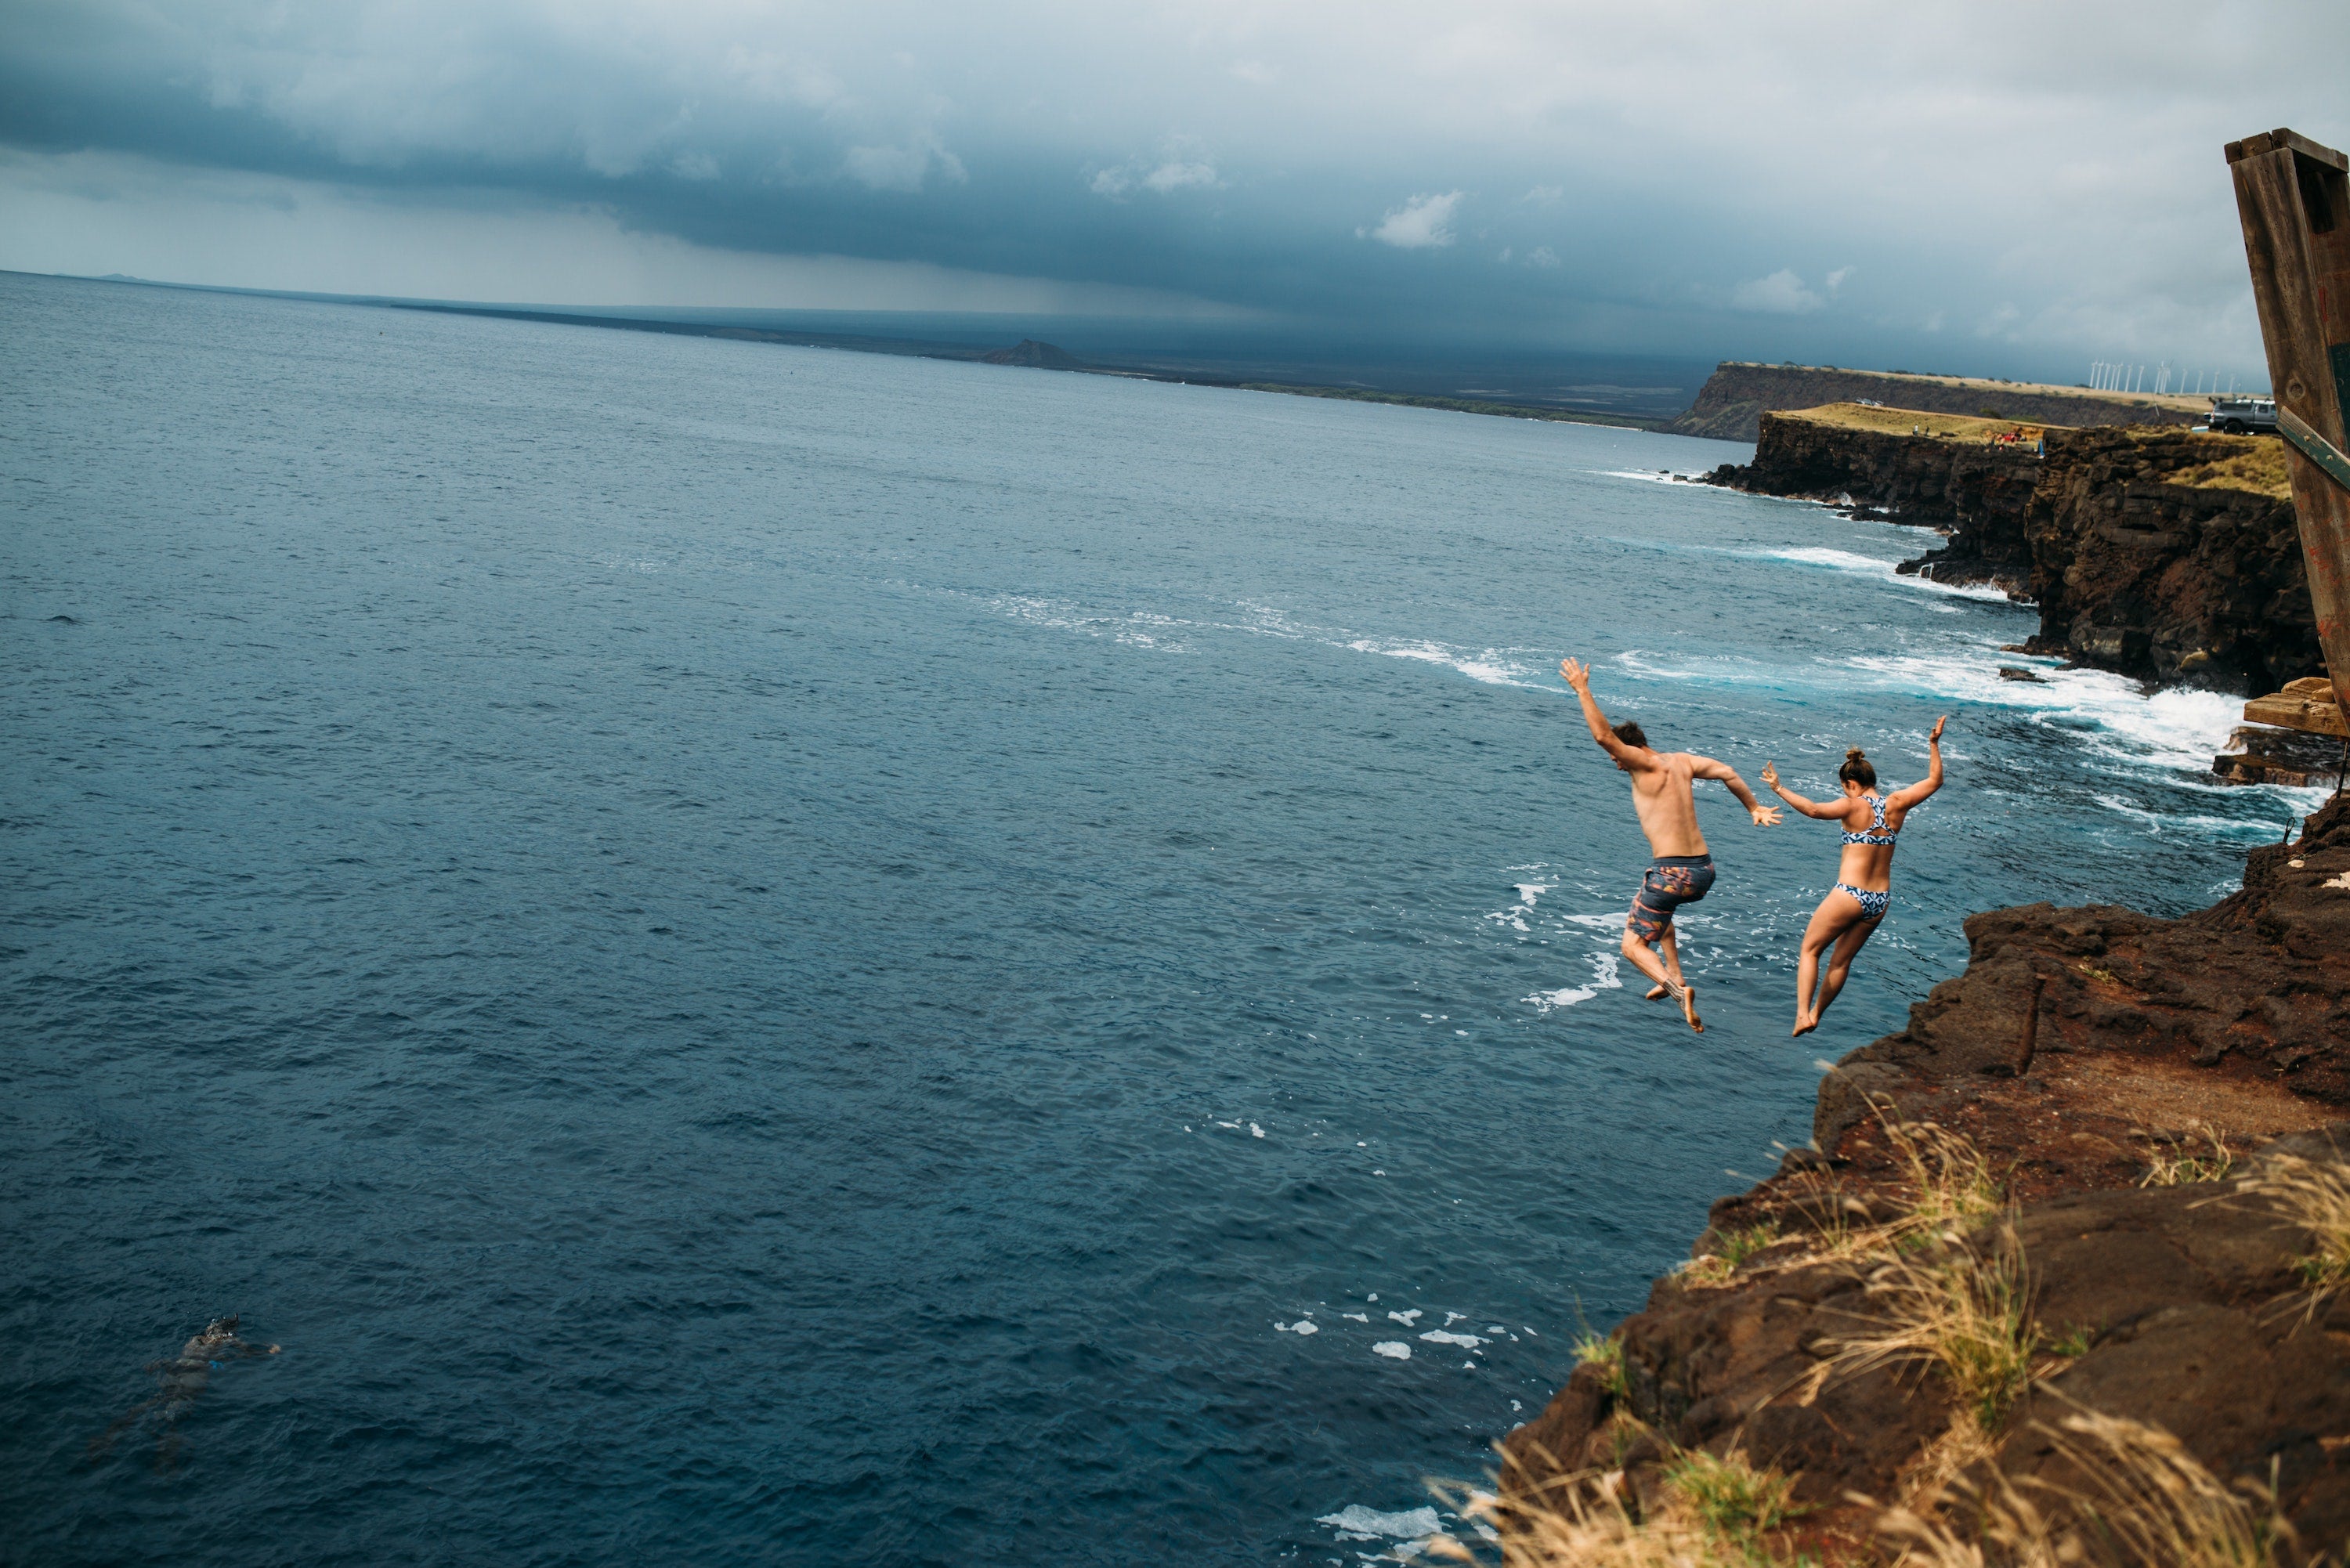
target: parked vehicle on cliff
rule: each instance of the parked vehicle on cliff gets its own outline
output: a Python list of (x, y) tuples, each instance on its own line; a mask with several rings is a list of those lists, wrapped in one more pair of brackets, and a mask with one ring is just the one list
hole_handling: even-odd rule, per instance
[(2233, 434), (2275, 434), (2279, 429), (2276, 404), (2272, 398), (2214, 399), (2209, 424), (2212, 431)]

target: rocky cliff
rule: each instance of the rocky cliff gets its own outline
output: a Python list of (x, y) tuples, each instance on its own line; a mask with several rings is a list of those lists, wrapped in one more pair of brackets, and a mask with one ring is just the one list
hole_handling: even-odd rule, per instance
[[(1849, 1495), (1928, 1505), (1946, 1482), (2062, 1474), (2060, 1420), (2085, 1409), (2166, 1428), (2216, 1478), (2271, 1486), (2306, 1550), (2340, 1550), (2350, 1532), (2350, 1296), (2307, 1262), (2350, 1239), (2313, 1229), (2266, 1190), (2296, 1158), (2350, 1185), (2350, 798), (2338, 797), (2291, 843), (2252, 852), (2241, 892), (2182, 920), (2161, 920), (2114, 907), (2004, 909), (1969, 920), (1970, 964), (1914, 1007), (1908, 1028), (1849, 1054), (1822, 1084), (1812, 1148), (1794, 1152), (1772, 1179), (1716, 1204), (1688, 1270), (1661, 1281), (1543, 1412), (1504, 1443), (1516, 1494), (1564, 1474), (1607, 1475), (1613, 1494), (1658, 1508), (1675, 1457), (1700, 1449), (1783, 1470), (1811, 1513), (1779, 1547), (1866, 1562), (1884, 1517)], [(2029, 1376), (1989, 1415), (1953, 1397), (1956, 1374), (1917, 1357), (1853, 1361), (1842, 1350), (1898, 1316), (1905, 1255), (1940, 1282), (2009, 1259)], [(1920, 1210), (1929, 1191), (1942, 1200), (1923, 1228), (1872, 1250), (1868, 1228)]]
[[(2136, 429), (2052, 432), (2046, 463), (2022, 520), (2033, 567), (2024, 595), (2040, 605), (2043, 628), (2030, 648), (2150, 680), (2198, 680), (2235, 691), (2273, 691), (2295, 678), (2324, 673), (2294, 509), (2279, 475), (2258, 489), (2238, 487), (2266, 477), (2229, 473), (2254, 459), (2278, 457), (2275, 441)], [(1962, 533), (1951, 538), (1954, 551), (1967, 546)]]
[(2270, 691), (2324, 669), (2278, 441), (2145, 427), (2046, 431), (2044, 458), (2026, 447), (1909, 435), (1855, 426), (1829, 409), (1764, 416), (1754, 462), (1715, 471), (1713, 482), (1764, 493), (1848, 502), (1873, 514), (1942, 530), (1946, 544), (1901, 567), (1946, 583), (1991, 583), (2041, 607), (2042, 627), (2027, 649), (2154, 682), (2190, 681), (2238, 691)]
[(1756, 493), (1854, 505), (1867, 514), (1949, 533), (1960, 556), (1928, 574), (1960, 581), (1992, 582), (2021, 597), (2027, 592), (2033, 566), (2023, 526), (2024, 514), (2043, 470), (2042, 459), (2029, 447), (1919, 437), (1854, 426), (1824, 416), (1829, 410), (1762, 415), (1760, 441), (1752, 464), (1717, 469), (1712, 482)]
[(1865, 400), (1901, 409), (1972, 416), (1995, 408), (1995, 417), (2024, 422), (2079, 426), (2198, 422), (2208, 409), (2208, 399), (2137, 397), (1975, 379), (1724, 361), (1702, 386), (1693, 404), (1666, 428), (1676, 433), (1750, 441), (1759, 438), (1761, 415), (1771, 411), (1808, 409), (1830, 403)]

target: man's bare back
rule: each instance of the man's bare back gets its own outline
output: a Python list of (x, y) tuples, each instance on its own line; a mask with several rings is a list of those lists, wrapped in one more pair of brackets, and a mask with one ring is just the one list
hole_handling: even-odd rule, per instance
[(1661, 857), (1699, 857), (1711, 853), (1697, 820), (1693, 793), (1697, 767), (1713, 761), (1689, 753), (1650, 753), (1659, 766), (1629, 773), (1636, 813), (1654, 855)]
[(1680, 970), (1672, 918), (1673, 909), (1704, 898), (1716, 875), (1696, 815), (1692, 784), (1700, 778), (1723, 782), (1758, 826), (1773, 826), (1781, 819), (1777, 808), (1762, 805), (1735, 771), (1719, 761), (1695, 753), (1659, 752), (1649, 747), (1637, 723), (1611, 726), (1588, 688), (1589, 668), (1571, 657), (1562, 661), (1561, 673), (1576, 693), (1594, 740), (1607, 750), (1619, 770), (1630, 775), (1636, 812), (1655, 858), (1634, 901), (1620, 947), (1626, 958), (1657, 984), (1648, 999), (1675, 996), (1692, 1029), (1702, 1033), (1692, 988)]

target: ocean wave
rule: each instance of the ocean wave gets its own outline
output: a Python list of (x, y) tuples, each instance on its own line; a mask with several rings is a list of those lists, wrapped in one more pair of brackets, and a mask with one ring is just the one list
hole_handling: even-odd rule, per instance
[(1373, 639), (1358, 639), (1338, 644), (1353, 650), (1443, 665), (1484, 684), (1551, 691), (1551, 683), (1526, 679), (1541, 667), (1505, 661), (1505, 650), (1488, 649), (1474, 651), (1431, 641), (1388, 641)]
[(1801, 566), (1823, 567), (1866, 577), (1895, 586), (2001, 604), (2012, 602), (2004, 590), (1986, 584), (1962, 585), (1942, 583), (1922, 576), (1898, 574), (1896, 562), (1831, 547), (1806, 546), (1754, 552), (1727, 552), (1745, 555), (1750, 558), (1777, 560)]

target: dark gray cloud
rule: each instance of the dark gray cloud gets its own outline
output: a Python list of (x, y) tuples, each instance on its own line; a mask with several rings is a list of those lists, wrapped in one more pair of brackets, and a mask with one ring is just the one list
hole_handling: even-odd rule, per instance
[(887, 302), (1056, 300), (1074, 308), (1232, 311), (1355, 337), (1501, 342), (2076, 374), (2076, 359), (2132, 357), (2257, 369), (2259, 356), (2220, 143), (2275, 123), (2341, 142), (2350, 13), (2319, 5), (1972, 7), (1937, 16), (1860, 5), (1194, 5), (1129, 10), (1041, 5), (390, 3), (302, 7), (231, 0), (12, 5), (0, 54), (0, 265), (140, 272), (338, 290), (412, 276), (467, 296), (630, 304), (648, 287), (718, 304), (725, 287), (857, 295), (853, 267), (767, 257), (862, 260)]

